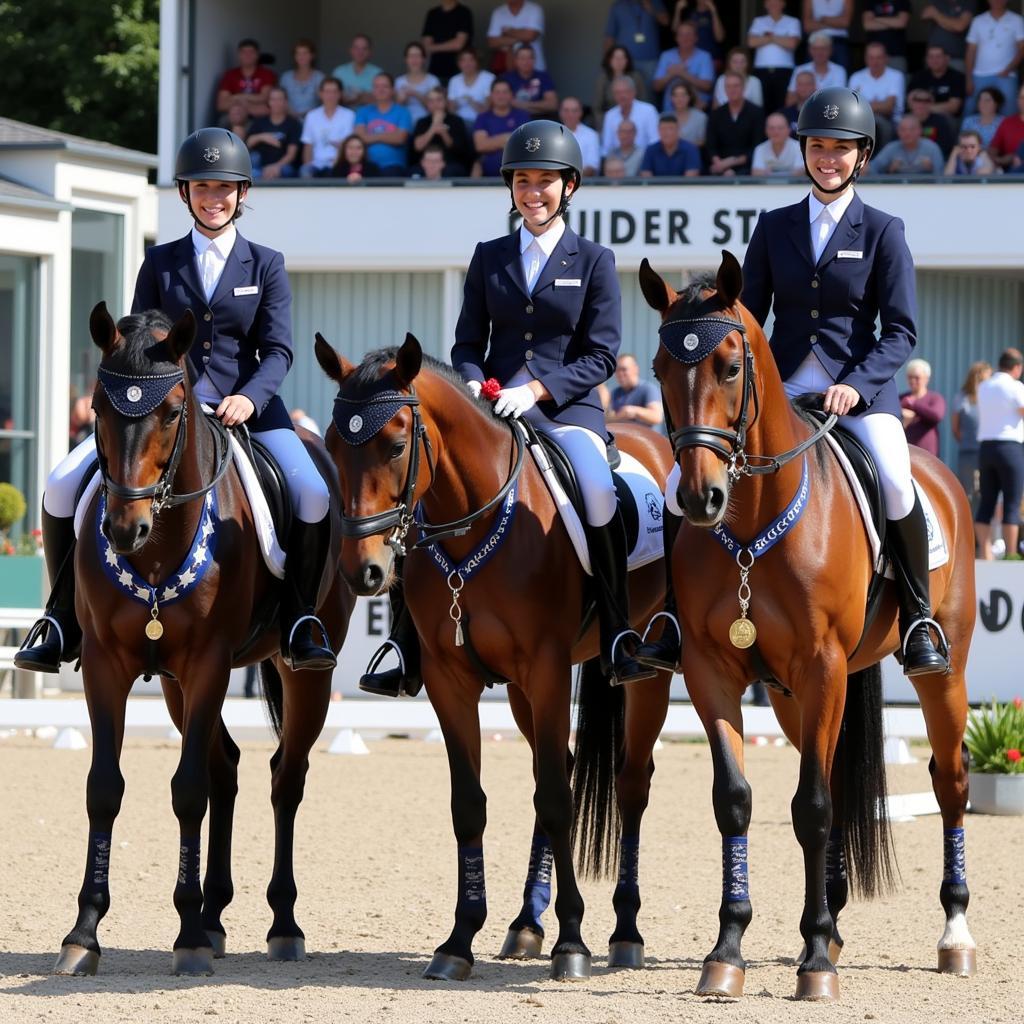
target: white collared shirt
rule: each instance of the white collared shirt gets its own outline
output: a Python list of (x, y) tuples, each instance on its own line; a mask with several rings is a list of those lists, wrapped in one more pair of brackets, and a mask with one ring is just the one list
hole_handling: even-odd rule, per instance
[(522, 267), (528, 291), (532, 291), (555, 247), (566, 229), (563, 217), (556, 217), (547, 231), (536, 237), (522, 225), (520, 229), (520, 247)]
[(230, 225), (227, 230), (216, 238), (211, 239), (201, 233), (193, 226), (191, 234), (200, 279), (207, 301), (211, 299), (222, 275), (228, 258), (235, 243), (237, 232), (234, 226)]
[[(812, 252), (816, 264), (825, 249), (836, 227), (848, 208), (854, 196), (854, 189), (850, 188), (847, 192), (827, 205), (823, 204), (811, 193), (808, 198), (809, 216)], [(817, 220), (824, 209), (825, 216)]]

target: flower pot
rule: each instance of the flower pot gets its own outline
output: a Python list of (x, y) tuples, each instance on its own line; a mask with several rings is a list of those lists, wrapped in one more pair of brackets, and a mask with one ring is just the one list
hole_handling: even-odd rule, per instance
[(47, 589), (45, 585), (45, 563), (43, 558), (37, 555), (0, 556), (0, 608), (24, 608), (37, 609), (42, 607)]
[(998, 815), (1024, 815), (1024, 773), (1008, 774), (971, 772), (969, 776), (969, 789), (970, 809), (975, 812)]

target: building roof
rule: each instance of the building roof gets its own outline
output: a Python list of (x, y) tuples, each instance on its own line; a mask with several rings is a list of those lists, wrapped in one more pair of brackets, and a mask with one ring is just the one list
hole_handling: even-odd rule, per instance
[(0, 174), (0, 205), (26, 206), (56, 210), (70, 209), (69, 204), (56, 200), (49, 194), (14, 181)]
[(76, 154), (92, 158), (112, 161), (147, 169), (157, 167), (157, 159), (155, 155), (28, 124), (6, 118), (0, 117), (0, 151), (32, 149), (63, 149)]

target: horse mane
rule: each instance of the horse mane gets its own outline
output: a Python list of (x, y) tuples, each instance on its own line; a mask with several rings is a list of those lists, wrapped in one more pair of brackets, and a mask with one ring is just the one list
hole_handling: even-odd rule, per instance
[(157, 341), (153, 335), (153, 331), (169, 332), (174, 324), (164, 312), (153, 308), (143, 312), (126, 315), (117, 322), (117, 330), (121, 340), (114, 350), (104, 357), (103, 364), (106, 368), (130, 375), (158, 373), (170, 373), (181, 368), (170, 357), (162, 341)]
[[(703, 272), (692, 278), (684, 288), (677, 293), (677, 297), (671, 308), (676, 313), (706, 313), (711, 311), (710, 306), (717, 306), (716, 275), (710, 272)], [(704, 293), (709, 291), (713, 293), (710, 297)]]

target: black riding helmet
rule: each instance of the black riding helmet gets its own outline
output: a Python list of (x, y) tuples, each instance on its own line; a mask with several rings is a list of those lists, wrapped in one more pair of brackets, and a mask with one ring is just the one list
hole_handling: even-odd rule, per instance
[(514, 130), (503, 149), (501, 169), (502, 176), (511, 193), (514, 171), (520, 169), (543, 169), (560, 171), (563, 183), (561, 199), (558, 211), (545, 224), (555, 217), (565, 214), (571, 198), (566, 192), (566, 184), (572, 180), (574, 187), (573, 192), (581, 186), (583, 159), (579, 143), (571, 131), (562, 124), (549, 120), (537, 120), (528, 122)]
[(246, 144), (234, 133), (224, 128), (208, 127), (200, 129), (188, 136), (180, 146), (176, 157), (174, 178), (193, 218), (204, 227), (192, 207), (188, 182), (193, 180), (238, 182), (239, 198), (233, 220), (242, 215), (242, 193), (253, 181), (251, 158)]
[(819, 190), (829, 194), (841, 192), (852, 182), (856, 181), (874, 149), (876, 128), (874, 114), (868, 101), (849, 89), (841, 87), (831, 87), (816, 91), (808, 99), (801, 110), (798, 118), (797, 131), (806, 169), (806, 141), (808, 137), (847, 139), (857, 141), (860, 154), (855, 170), (849, 178), (833, 189), (823, 189), (818, 185)]

